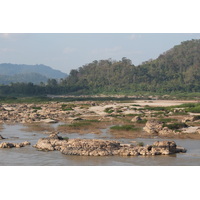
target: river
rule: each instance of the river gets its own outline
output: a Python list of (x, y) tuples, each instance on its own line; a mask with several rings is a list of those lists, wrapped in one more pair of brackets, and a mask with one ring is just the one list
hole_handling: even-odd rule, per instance
[[(1, 141), (4, 142), (20, 142), (27, 141), (31, 142), (31, 145), (20, 148), (4, 149), (0, 149), (0, 166), (200, 166), (200, 140), (182, 139), (174, 139), (178, 146), (182, 146), (187, 149), (187, 153), (183, 153), (174, 155), (154, 156), (146, 156), (148, 157), (140, 156), (132, 157), (114, 156), (98, 157), (80, 156), (76, 156), (64, 155), (57, 151), (45, 152), (39, 151), (31, 146), (36, 144), (39, 138), (47, 137), (47, 134), (43, 134), (41, 133), (24, 130), (24, 126), (20, 124), (14, 125), (8, 125), (4, 124), (0, 134), (7, 139)], [(105, 130), (102, 130), (102, 134), (61, 134), (61, 136), (72, 138), (81, 138), (110, 139), (114, 139), (112, 135), (108, 134)], [(138, 138), (133, 141), (144, 142), (144, 144), (151, 144), (155, 141), (164, 139), (150, 139)], [(120, 142), (127, 143), (133, 140), (133, 139), (119, 139)]]

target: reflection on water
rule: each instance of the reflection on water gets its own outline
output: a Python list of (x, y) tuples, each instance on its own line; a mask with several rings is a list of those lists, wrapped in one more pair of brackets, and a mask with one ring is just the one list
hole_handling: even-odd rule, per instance
[[(77, 156), (70, 156), (64, 155), (57, 151), (48, 152), (39, 151), (31, 146), (37, 143), (39, 138), (45, 137), (48, 135), (40, 133), (26, 130), (23, 125), (4, 125), (4, 129), (1, 131), (1, 135), (7, 139), (2, 141), (17, 142), (30, 141), (32, 145), (21, 148), (5, 149), (0, 149), (0, 157), (1, 155), (0, 164), (2, 167), (3, 165), (10, 166), (37, 166), (35, 165), (42, 166), (187, 166), (200, 165), (200, 140), (180, 139), (174, 140), (177, 144), (184, 147), (188, 150), (187, 153), (181, 154), (161, 156), (148, 156), (146, 157), (142, 156), (134, 157), (112, 156), (99, 157)], [(104, 130), (102, 130), (102, 134), (91, 134), (93, 133), (85, 134), (63, 134), (63, 136), (71, 138), (85, 138), (92, 139), (90, 138), (101, 139), (111, 139), (115, 140), (115, 138)], [(140, 142), (144, 142), (144, 144), (151, 144), (159, 139), (150, 139), (136, 138), (135, 141)], [(117, 139), (124, 143), (128, 143), (134, 140), (132, 139)]]

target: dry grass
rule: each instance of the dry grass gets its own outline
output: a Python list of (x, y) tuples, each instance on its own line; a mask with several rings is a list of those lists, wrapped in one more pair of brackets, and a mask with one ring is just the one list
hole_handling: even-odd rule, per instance
[[(114, 126), (117, 128), (110, 128), (109, 133), (113, 135), (116, 138), (123, 138), (132, 139), (140, 137), (146, 138), (147, 136), (147, 135), (143, 130), (144, 125), (143, 124), (133, 123), (129, 123), (125, 124), (124, 121), (121, 121), (122, 124), (119, 129), (117, 127), (119, 126)], [(134, 127), (133, 128), (129, 128), (130, 127)], [(124, 126), (124, 131), (123, 129)], [(127, 128), (125, 127), (129, 127)]]

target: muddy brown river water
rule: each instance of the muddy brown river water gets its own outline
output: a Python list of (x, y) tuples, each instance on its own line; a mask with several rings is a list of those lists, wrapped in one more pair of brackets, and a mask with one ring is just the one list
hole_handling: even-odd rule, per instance
[[(32, 132), (25, 131), (23, 125), (7, 125), (3, 124), (3, 129), (0, 134), (4, 137), (9, 138), (2, 141), (9, 142), (16, 142), (30, 141), (32, 145), (21, 148), (4, 149), (0, 149), (0, 166), (200, 166), (200, 140), (182, 139), (174, 139), (178, 146), (182, 146), (187, 149), (187, 153), (178, 154), (174, 155), (156, 156), (138, 156), (134, 157), (112, 156), (100, 157), (78, 156), (63, 155), (59, 151), (47, 152), (39, 151), (31, 146), (36, 144), (39, 138), (46, 137), (48, 136), (42, 133)], [(80, 138), (111, 139), (115, 140), (112, 135), (106, 133), (106, 130), (102, 130), (102, 134), (59, 134), (62, 136), (72, 138)], [(150, 139), (138, 138), (133, 141), (144, 142), (144, 144), (151, 144), (155, 141), (164, 139)], [(134, 139), (117, 139), (123, 143), (128, 143)]]

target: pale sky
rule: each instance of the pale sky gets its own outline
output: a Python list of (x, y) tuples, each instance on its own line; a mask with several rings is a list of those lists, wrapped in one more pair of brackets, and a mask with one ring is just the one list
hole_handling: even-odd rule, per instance
[(110, 33), (57, 33), (0, 33), (0, 63), (27, 64), (33, 65), (36, 64), (43, 64), (62, 71), (63, 72), (69, 73), (71, 69), (77, 69), (82, 66), (95, 60), (107, 59), (110, 58), (114, 60), (121, 60), (122, 57), (126, 57), (132, 60), (132, 64), (136, 65), (140, 64), (144, 61), (157, 58), (162, 53), (179, 44), (183, 41), (200, 38), (200, 33), (193, 33), (152, 33)]

